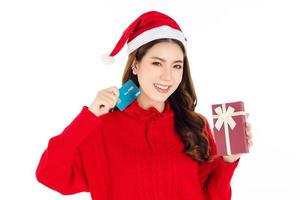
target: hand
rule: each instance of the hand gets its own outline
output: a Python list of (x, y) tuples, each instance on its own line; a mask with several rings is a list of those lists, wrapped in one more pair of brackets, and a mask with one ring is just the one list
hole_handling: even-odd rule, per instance
[(99, 91), (96, 96), (96, 97), (88, 109), (94, 114), (98, 117), (99, 116), (109, 112), (111, 108), (115, 107), (119, 97), (119, 91), (117, 87), (111, 87)]
[[(253, 136), (251, 130), (251, 124), (247, 122), (246, 123), (246, 131), (248, 143), (248, 148), (249, 148), (254, 145), (253, 144), (252, 138)], [(236, 161), (240, 158), (242, 154), (235, 154), (231, 155), (223, 156), (223, 159), (224, 161), (232, 163)], [(249, 115), (249, 113), (246, 113), (246, 120), (248, 119)]]

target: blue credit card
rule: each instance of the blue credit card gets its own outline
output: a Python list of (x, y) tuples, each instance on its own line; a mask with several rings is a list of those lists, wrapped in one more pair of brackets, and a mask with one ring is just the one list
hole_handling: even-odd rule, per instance
[(132, 80), (128, 80), (119, 90), (119, 99), (117, 103), (116, 102), (116, 107), (118, 107), (118, 109), (122, 111), (136, 99), (141, 93), (141, 91), (140, 90)]

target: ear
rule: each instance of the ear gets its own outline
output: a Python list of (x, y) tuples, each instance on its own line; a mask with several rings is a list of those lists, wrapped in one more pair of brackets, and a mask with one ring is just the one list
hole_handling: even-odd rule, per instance
[(137, 71), (138, 69), (139, 71), (140, 64), (135, 58), (132, 64), (132, 66), (135, 66)]

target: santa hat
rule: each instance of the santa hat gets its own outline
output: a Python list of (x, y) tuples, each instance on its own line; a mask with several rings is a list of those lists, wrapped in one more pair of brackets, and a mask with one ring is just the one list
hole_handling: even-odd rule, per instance
[(114, 56), (122, 49), (127, 41), (128, 48), (127, 53), (129, 54), (143, 45), (151, 41), (158, 39), (165, 38), (169, 38), (179, 40), (185, 47), (187, 41), (178, 24), (170, 17), (165, 14), (155, 11), (150, 11), (141, 15), (126, 28), (123, 32), (123, 34), (110, 54), (107, 54), (102, 57), (102, 61), (106, 64), (111, 64), (114, 60)]

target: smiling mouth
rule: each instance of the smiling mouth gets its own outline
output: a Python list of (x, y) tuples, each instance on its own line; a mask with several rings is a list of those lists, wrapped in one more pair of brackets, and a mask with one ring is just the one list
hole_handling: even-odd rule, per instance
[(156, 89), (157, 90), (162, 93), (167, 93), (169, 90), (170, 86), (162, 85), (158, 84), (154, 84), (154, 86)]

